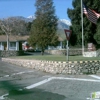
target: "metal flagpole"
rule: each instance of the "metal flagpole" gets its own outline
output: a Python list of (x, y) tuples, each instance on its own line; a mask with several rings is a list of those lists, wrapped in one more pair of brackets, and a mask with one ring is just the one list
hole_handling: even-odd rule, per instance
[(82, 0), (81, 1), (81, 18), (82, 30), (82, 55), (84, 52), (84, 42), (83, 29), (83, 7), (82, 2), (83, 4)]

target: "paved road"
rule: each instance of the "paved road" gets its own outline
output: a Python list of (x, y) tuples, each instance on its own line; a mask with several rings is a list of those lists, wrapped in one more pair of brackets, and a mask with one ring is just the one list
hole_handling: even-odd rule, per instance
[(96, 75), (65, 75), (59, 74), (57, 75), (43, 72), (32, 69), (30, 69), (14, 65), (13, 65), (0, 61), (0, 100), (37, 100), (86, 100), (90, 97), (90, 93), (93, 92), (100, 91), (100, 77)]

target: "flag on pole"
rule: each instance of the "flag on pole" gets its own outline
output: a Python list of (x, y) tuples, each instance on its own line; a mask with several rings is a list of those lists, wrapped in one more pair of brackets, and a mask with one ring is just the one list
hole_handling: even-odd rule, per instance
[(83, 4), (83, 12), (92, 23), (96, 24), (97, 22), (97, 20), (100, 16), (100, 14), (89, 8)]

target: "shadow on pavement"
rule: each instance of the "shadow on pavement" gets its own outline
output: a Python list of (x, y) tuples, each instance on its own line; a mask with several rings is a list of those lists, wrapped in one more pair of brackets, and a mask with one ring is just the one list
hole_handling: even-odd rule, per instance
[(1, 82), (0, 83), (0, 88), (2, 89), (6, 89), (7, 90), (9, 94), (6, 98), (10, 99), (13, 100), (11, 99), (16, 100), (64, 100), (66, 97), (62, 95), (55, 93), (54, 93), (44, 90), (36, 88), (30, 89), (31, 90), (26, 89), (18, 90), (22, 88), (16, 84), (12, 84), (12, 82), (8, 81), (3, 81)]
[(9, 94), (8, 98), (12, 98), (16, 100), (23, 100), (21, 99), (28, 100), (64, 100), (65, 98), (65, 96), (57, 94), (58, 93), (53, 93), (39, 89), (35, 88), (31, 90), (25, 90), (21, 91), (13, 90), (10, 91)]

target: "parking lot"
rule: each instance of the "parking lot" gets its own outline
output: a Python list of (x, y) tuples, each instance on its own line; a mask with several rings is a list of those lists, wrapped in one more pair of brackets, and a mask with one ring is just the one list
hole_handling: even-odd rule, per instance
[(0, 61), (0, 100), (23, 100), (21, 99), (28, 100), (87, 100), (87, 99), (89, 100), (90, 96), (91, 93), (94, 92), (100, 91), (100, 75), (75, 75), (53, 74), (43, 72), (32, 69), (29, 69), (21, 67), (14, 65), (13, 65)]

